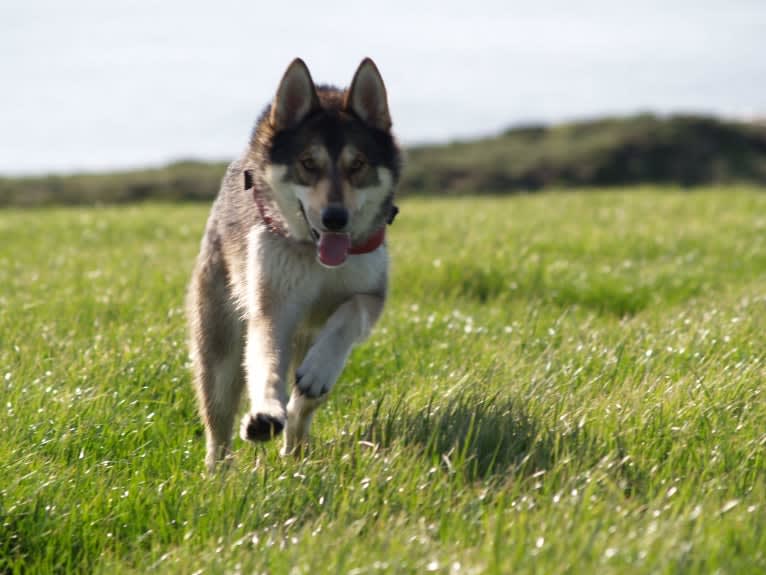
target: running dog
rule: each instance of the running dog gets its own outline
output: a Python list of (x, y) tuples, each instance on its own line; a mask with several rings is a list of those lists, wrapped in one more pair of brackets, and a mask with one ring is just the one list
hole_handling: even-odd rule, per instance
[(364, 341), (382, 312), (387, 292), (388, 258), (385, 241), (386, 226), (396, 214), (394, 195), (401, 168), (401, 154), (392, 132), (386, 90), (377, 66), (369, 59), (362, 60), (347, 90), (315, 84), (304, 61), (297, 59), (290, 64), (280, 82), (274, 100), (259, 117), (243, 156), (229, 165), (208, 220), (187, 295), (187, 311), (193, 376), (206, 436), (206, 467), (211, 471), (230, 457), (232, 432), (243, 389), (247, 388), (250, 406), (241, 423), (240, 437), (255, 442), (272, 439), (284, 430), (283, 454), (300, 452), (306, 442), (313, 413), (334, 386), (354, 344)]

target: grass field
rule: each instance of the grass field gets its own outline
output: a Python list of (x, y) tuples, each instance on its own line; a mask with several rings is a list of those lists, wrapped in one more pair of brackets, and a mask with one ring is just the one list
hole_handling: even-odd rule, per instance
[(756, 573), (766, 567), (766, 193), (746, 188), (685, 192), (644, 188), (626, 192), (551, 193), (503, 199), (407, 200), (390, 235), (394, 277), (389, 305), (371, 340), (356, 349), (326, 408), (317, 417), (312, 451), (305, 460), (280, 459), (276, 443), (257, 447), (235, 440), (236, 462), (227, 475), (203, 476), (203, 443), (188, 372), (182, 302), (208, 208), (197, 205), (148, 205), (117, 208), (14, 210), (0, 211), (0, 404), (3, 439), (0, 445), (0, 572), (355, 573)]

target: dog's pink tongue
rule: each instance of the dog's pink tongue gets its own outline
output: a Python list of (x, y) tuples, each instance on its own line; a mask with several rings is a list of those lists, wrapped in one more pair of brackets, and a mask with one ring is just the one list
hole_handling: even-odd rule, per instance
[(318, 256), (321, 263), (329, 267), (334, 267), (342, 265), (347, 258), (351, 243), (349, 234), (343, 233), (321, 232), (318, 244)]

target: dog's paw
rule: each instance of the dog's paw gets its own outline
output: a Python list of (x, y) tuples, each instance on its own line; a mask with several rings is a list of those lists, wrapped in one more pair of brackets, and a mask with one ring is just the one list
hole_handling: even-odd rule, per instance
[(218, 459), (208, 454), (205, 460), (206, 473), (210, 476), (217, 474), (223, 474), (227, 472), (231, 466), (233, 461), (233, 455), (230, 453), (223, 458)]
[(286, 442), (282, 447), (279, 453), (282, 458), (292, 457), (296, 459), (301, 459), (306, 456), (308, 451), (308, 447), (307, 442), (303, 441), (294, 445), (290, 445)]
[(345, 355), (338, 359), (338, 354), (323, 353), (319, 346), (315, 346), (310, 349), (301, 365), (296, 371), (296, 387), (306, 397), (314, 399), (326, 395), (333, 387), (343, 368), (345, 361)]
[(220, 471), (225, 471), (230, 467), (233, 457), (233, 456), (228, 445), (208, 445), (205, 460), (205, 466), (208, 474), (211, 475)]
[(246, 415), (243, 419), (240, 434), (242, 439), (256, 442), (267, 441), (272, 439), (281, 433), (285, 425), (285, 419), (284, 415), (261, 412)]

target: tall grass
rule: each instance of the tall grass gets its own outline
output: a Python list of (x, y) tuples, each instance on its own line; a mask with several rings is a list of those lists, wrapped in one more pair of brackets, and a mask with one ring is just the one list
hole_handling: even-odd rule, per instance
[(0, 211), (0, 457), (0, 572), (508, 573), (754, 573), (766, 569), (766, 401), (764, 397), (766, 304), (766, 196), (754, 189), (720, 189), (689, 193), (645, 188), (626, 193), (549, 194), (501, 199), (408, 200), (390, 233), (394, 280), (389, 305), (371, 340), (356, 349), (329, 402), (317, 417), (311, 453), (303, 460), (279, 458), (274, 443), (257, 447), (235, 440), (236, 462), (227, 475), (203, 476), (203, 442), (188, 375), (182, 300), (208, 208), (170, 205)]

